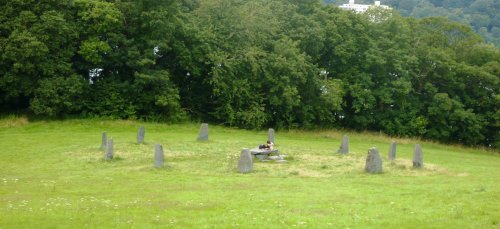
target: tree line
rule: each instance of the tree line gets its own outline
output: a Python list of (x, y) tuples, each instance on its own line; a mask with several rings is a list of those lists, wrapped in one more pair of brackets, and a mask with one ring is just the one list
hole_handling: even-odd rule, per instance
[(83, 116), (166, 121), (189, 119), (208, 121), (236, 127), (255, 129), (267, 127), (282, 128), (343, 128), (381, 131), (390, 135), (422, 137), (445, 142), (456, 142), (468, 145), (500, 146), (500, 50), (486, 43), (467, 26), (441, 18), (414, 19), (402, 17), (395, 11), (372, 10), (365, 14), (356, 14), (316, 0), (203, 0), (133, 0), (110, 1), (98, 0), (0, 0), (0, 106), (5, 113), (26, 112), (45, 117)]

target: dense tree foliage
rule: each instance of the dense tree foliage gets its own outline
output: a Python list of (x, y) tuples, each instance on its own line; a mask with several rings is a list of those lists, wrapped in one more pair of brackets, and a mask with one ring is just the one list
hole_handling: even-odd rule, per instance
[(98, 116), (150, 120), (176, 120), (190, 118), (245, 128), (322, 128), (341, 127), (359, 130), (375, 130), (398, 136), (414, 136), (473, 145), (500, 146), (500, 51), (482, 40), (470, 27), (441, 18), (404, 18), (394, 11), (372, 10), (364, 14), (357, 14), (314, 0), (241, 1), (227, 0), (168, 0), (123, 0), (119, 1), (87, 0), (55, 1), (0, 0), (0, 106), (4, 112), (31, 112), (39, 116), (62, 117), (69, 115)]

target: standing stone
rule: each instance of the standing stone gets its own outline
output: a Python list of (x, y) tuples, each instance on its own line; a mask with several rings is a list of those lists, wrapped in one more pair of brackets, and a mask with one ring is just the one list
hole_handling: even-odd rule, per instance
[(248, 173), (252, 171), (253, 167), (253, 161), (252, 156), (249, 149), (245, 148), (243, 149), (242, 149), (238, 163), (238, 172), (241, 173)]
[(349, 153), (349, 140), (347, 135), (344, 135), (342, 141), (342, 143), (338, 151), (336, 152), (338, 153), (345, 154)]
[(107, 145), (107, 132), (103, 132), (102, 136), (102, 140), (101, 147), (99, 147), (103, 150), (105, 150)]
[(108, 143), (107, 144), (105, 154), (105, 160), (109, 160), (113, 159), (113, 138), (110, 138), (110, 140), (106, 142)]
[(382, 160), (379, 154), (379, 151), (374, 147), (369, 149), (368, 154), (366, 160), (365, 167), (365, 171), (369, 173), (382, 173)]
[(138, 131), (137, 138), (137, 142), (138, 144), (142, 144), (144, 142), (145, 132), (145, 127), (143, 126), (141, 126)]
[(208, 124), (206, 123), (202, 123), (199, 131), (199, 135), (197, 139), (199, 141), (208, 141)]
[(414, 149), (413, 166), (415, 168), (422, 168), (424, 166), (423, 161), (423, 153), (420, 144), (415, 144)]
[(396, 142), (394, 141), (393, 140), (389, 149), (388, 159), (391, 161), (395, 160), (396, 156)]
[(275, 143), (275, 132), (273, 128), (269, 128), (268, 133), (268, 141), (273, 142), (271, 143)]
[(158, 144), (156, 144), (155, 147), (155, 154), (154, 167), (156, 168), (160, 168), (164, 166), (164, 154), (162, 145)]

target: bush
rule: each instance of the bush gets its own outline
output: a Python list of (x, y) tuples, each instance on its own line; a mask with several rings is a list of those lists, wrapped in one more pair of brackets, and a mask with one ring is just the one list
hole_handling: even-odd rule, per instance
[(30, 108), (35, 114), (49, 116), (49, 117), (60, 116), (67, 114), (77, 113), (81, 110), (82, 106), (81, 100), (85, 86), (85, 82), (82, 78), (75, 76), (69, 77), (56, 77), (48, 79), (44, 79), (40, 81), (39, 86), (35, 91), (34, 96), (30, 104)]

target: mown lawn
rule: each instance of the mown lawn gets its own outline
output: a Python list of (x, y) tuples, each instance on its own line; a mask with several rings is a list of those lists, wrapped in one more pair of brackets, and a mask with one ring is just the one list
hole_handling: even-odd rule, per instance
[[(254, 161), (254, 172), (247, 174), (236, 173), (237, 163), (241, 148), (253, 148), (267, 139), (267, 132), (232, 129), (210, 125), (209, 142), (196, 142), (199, 124), (179, 124), (175, 125), (144, 123), (129, 121), (77, 120), (30, 122), (23, 118), (5, 118), (0, 121), (0, 228), (224, 228), (496, 228), (500, 228), (500, 153), (454, 146), (449, 146), (409, 139), (398, 139), (396, 163), (387, 162), (387, 154), (391, 139), (381, 135), (366, 133), (347, 133), (350, 138), (350, 153), (346, 156), (335, 154), (344, 132), (330, 131), (307, 132), (303, 131), (276, 132), (276, 144), (281, 153), (287, 155), (287, 164)], [(372, 175), (363, 172), (367, 149), (376, 145), (384, 161), (384, 174)], [(104, 153), (99, 149), (103, 130), (115, 141), (115, 159), (109, 162), (103, 160)], [(414, 143), (421, 143), (424, 154), (424, 169), (413, 169), (411, 165)], [(164, 147), (166, 168), (153, 169), (154, 146), (158, 142)], [(137, 131), (142, 124), (146, 129), (146, 143), (140, 145), (135, 143)]]

